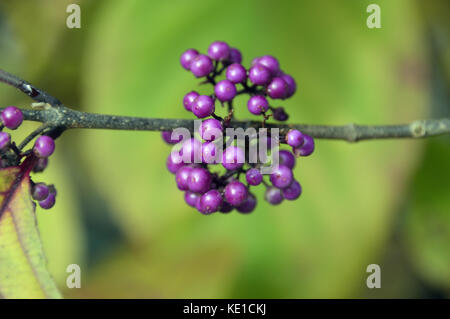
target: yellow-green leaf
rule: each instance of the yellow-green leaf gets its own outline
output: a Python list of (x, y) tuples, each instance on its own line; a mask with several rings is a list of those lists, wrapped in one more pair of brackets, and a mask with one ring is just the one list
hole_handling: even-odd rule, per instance
[(0, 170), (0, 290), (0, 296), (4, 298), (61, 298), (60, 294), (46, 267), (46, 261), (36, 222), (35, 207), (30, 197), (30, 182), (28, 161), (27, 160), (19, 167), (11, 167)]

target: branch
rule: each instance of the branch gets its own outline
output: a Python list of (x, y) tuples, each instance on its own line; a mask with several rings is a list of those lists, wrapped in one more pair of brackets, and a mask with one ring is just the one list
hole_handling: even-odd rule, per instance
[(47, 103), (51, 105), (60, 105), (61, 103), (59, 100), (42, 90), (35, 87), (29, 83), (5, 71), (0, 69), (0, 81), (12, 86), (18, 89), (36, 101), (39, 102)]
[[(42, 122), (49, 131), (59, 135), (66, 129), (77, 128), (125, 130), (158, 131), (165, 131), (183, 127), (188, 129), (192, 132), (194, 128), (194, 120), (184, 119), (164, 119), (106, 115), (76, 111), (66, 107), (58, 100), (47, 93), (16, 77), (0, 69), (0, 81), (4, 82), (17, 88), (38, 102), (47, 103), (47, 107), (41, 110), (35, 110), (23, 109), (24, 120)], [(450, 134), (450, 118), (419, 120), (408, 124), (394, 125), (384, 125), (374, 126), (353, 124), (338, 126), (294, 124), (265, 123), (266, 128), (280, 128), (280, 134), (284, 134), (291, 128), (297, 129), (315, 138), (343, 140), (354, 142), (362, 140), (398, 138), (422, 138), (439, 135)], [(252, 121), (242, 121), (232, 120), (229, 127), (246, 129), (251, 127), (260, 128), (262, 122)]]

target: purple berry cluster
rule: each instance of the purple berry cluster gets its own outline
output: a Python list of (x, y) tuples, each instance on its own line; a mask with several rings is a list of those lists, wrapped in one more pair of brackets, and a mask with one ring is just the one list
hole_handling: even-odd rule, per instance
[[(1, 111), (0, 116), (1, 121), (0, 128), (0, 169), (18, 165), (22, 170), (31, 171), (36, 173), (44, 171), (48, 164), (48, 157), (53, 154), (55, 147), (55, 142), (50, 136), (42, 135), (36, 138), (33, 148), (27, 151), (21, 151), (11, 139), (11, 134), (2, 131), (5, 128), (12, 130), (16, 129), (23, 123), (23, 115), (21, 110), (14, 106), (8, 106)], [(56, 188), (52, 185), (47, 185), (43, 183), (35, 183), (31, 180), (31, 198), (38, 202), (39, 206), (45, 209), (49, 209), (54, 206), (56, 197)]]
[[(279, 154), (279, 162), (268, 176), (261, 174), (261, 163), (248, 161), (248, 148), (230, 142), (223, 136), (233, 117), (233, 100), (237, 95), (248, 94), (247, 107), (249, 112), (254, 115), (262, 115), (262, 128), (267, 119), (271, 117), (279, 121), (286, 121), (288, 116), (283, 107), (272, 107), (270, 102), (290, 98), (296, 91), (296, 83), (293, 77), (282, 71), (278, 61), (274, 56), (266, 55), (253, 59), (250, 67), (246, 68), (241, 64), (242, 56), (239, 50), (231, 47), (225, 42), (217, 41), (210, 45), (206, 54), (199, 53), (196, 49), (188, 49), (180, 56), (180, 62), (183, 68), (191, 72), (195, 77), (204, 79), (203, 84), (212, 84), (214, 89), (212, 95), (202, 95), (195, 91), (188, 92), (183, 99), (183, 107), (202, 121), (196, 136), (187, 139), (173, 138), (171, 130), (162, 132), (162, 137), (166, 143), (176, 145), (168, 156), (166, 164), (169, 171), (174, 174), (177, 187), (184, 192), (184, 199), (188, 205), (197, 209), (201, 213), (207, 215), (217, 212), (228, 213), (235, 209), (239, 212), (245, 214), (252, 212), (257, 204), (257, 198), (251, 191), (252, 187), (262, 185), (266, 186), (265, 199), (269, 204), (278, 205), (284, 200), (295, 200), (301, 195), (302, 187), (295, 179), (292, 171), (296, 163), (296, 157), (310, 155), (314, 149), (314, 141), (312, 137), (297, 130), (292, 129), (279, 139), (268, 137), (268, 149)], [(228, 106), (224, 117), (219, 116), (215, 101), (220, 101), (221, 106)], [(289, 145), (292, 150), (279, 150), (280, 143)], [(218, 148), (224, 146), (221, 158)]]

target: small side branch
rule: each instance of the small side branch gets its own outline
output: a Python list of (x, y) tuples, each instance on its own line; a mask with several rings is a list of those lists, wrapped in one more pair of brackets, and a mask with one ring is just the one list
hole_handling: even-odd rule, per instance
[(0, 69), (0, 82), (2, 82), (12, 86), (18, 89), (30, 97), (34, 100), (38, 102), (42, 102), (47, 103), (53, 106), (56, 105), (61, 105), (61, 102), (57, 99), (44, 91), (35, 87), (29, 83), (5, 71)]

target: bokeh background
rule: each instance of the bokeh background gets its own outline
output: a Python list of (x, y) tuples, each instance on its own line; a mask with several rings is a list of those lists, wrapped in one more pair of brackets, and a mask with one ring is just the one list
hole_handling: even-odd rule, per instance
[[(247, 217), (239, 214), (203, 216), (185, 204), (171, 174), (164, 168), (169, 149), (156, 132), (135, 132), (70, 130), (57, 141), (57, 150), (47, 171), (34, 179), (56, 184), (58, 191), (57, 206), (49, 211), (37, 210), (39, 226), (48, 259), (48, 266), (65, 297), (70, 298), (439, 298), (450, 296), (450, 138), (445, 136), (421, 140), (370, 141), (354, 144), (338, 141), (317, 140), (315, 154), (298, 162), (295, 172), (305, 191), (299, 200), (272, 207), (262, 200), (263, 187), (257, 192), (259, 203), (255, 212)], [(182, 95), (197, 87), (198, 80), (181, 68), (177, 59), (185, 49), (193, 47), (205, 52), (212, 40), (225, 40), (242, 51), (245, 66), (257, 55), (272, 54), (279, 58), (282, 68), (297, 79), (298, 90), (294, 97), (282, 103), (293, 122), (316, 124), (395, 124), (424, 118), (449, 116), (448, 84), (450, 71), (448, 1), (256, 1), (136, 1), (102, 0), (70, 1), (0, 0), (0, 66), (46, 90), (77, 110), (125, 115), (173, 118), (192, 118), (182, 107)], [(27, 107), (31, 100), (9, 87), (0, 86), (0, 104)], [(66, 265), (76, 263), (82, 268), (82, 289), (65, 289)], [(367, 289), (366, 266), (373, 263), (381, 265), (382, 289)], [(368, 29), (366, 8), (371, 2), (381, 6), (382, 29)], [(66, 8), (71, 2), (81, 5), (81, 29), (68, 29)], [(245, 100), (239, 100), (237, 116), (242, 119), (251, 118), (245, 107)], [(16, 135), (24, 135), (37, 125), (27, 122)]]

